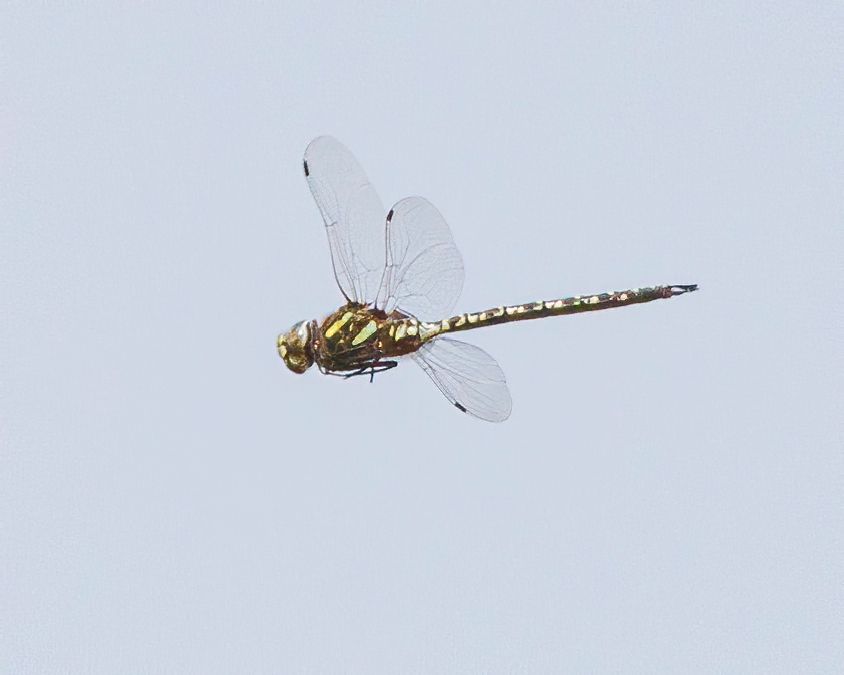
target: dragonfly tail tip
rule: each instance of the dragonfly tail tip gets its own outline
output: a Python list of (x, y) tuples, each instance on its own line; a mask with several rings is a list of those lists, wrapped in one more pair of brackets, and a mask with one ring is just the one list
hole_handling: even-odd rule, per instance
[(688, 284), (686, 285), (674, 285), (670, 286), (671, 291), (673, 296), (680, 295), (690, 292), (698, 291), (698, 284)]

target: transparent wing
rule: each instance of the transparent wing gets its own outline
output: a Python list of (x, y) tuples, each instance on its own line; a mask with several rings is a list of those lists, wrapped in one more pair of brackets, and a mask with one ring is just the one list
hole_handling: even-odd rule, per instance
[(347, 300), (364, 304), (374, 302), (383, 274), (385, 255), (384, 209), (376, 192), (351, 152), (337, 140), (329, 136), (315, 138), (307, 147), (304, 158), (304, 170), (309, 187), (325, 222), (336, 280)]
[(397, 308), (422, 320), (437, 320), (447, 317), (454, 307), (462, 289), (464, 278), (464, 270), (461, 255), (455, 245), (448, 225), (440, 213), (430, 202), (420, 197), (408, 197), (398, 202), (388, 214), (386, 222), (387, 236), (386, 267), (375, 305), (388, 313)]
[(416, 352), (411, 355), (416, 362), (429, 376), (449, 401), (459, 409), (483, 420), (499, 422), (509, 418), (512, 403), (504, 374), (497, 362), (479, 347), (441, 336), (425, 344)]

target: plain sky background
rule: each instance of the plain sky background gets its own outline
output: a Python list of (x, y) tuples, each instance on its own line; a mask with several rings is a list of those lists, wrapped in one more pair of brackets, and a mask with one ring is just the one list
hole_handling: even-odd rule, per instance
[[(3, 5), (0, 15), (0, 664), (2, 672), (279, 673), (840, 672), (844, 656), (844, 392), (844, 132), (844, 6), (838, 2), (697, 3), (296, 3), (219, 7)], [(340, 304), (322, 223), (304, 180), (300, 158), (308, 141), (329, 132), (353, 150), (387, 204), (420, 193), (440, 207), (464, 256), (467, 278), (459, 310), (660, 283), (700, 283), (699, 294), (624, 310), (490, 328), (463, 336), (494, 354), (507, 374), (515, 405), (510, 420), (495, 426), (457, 413), (412, 362), (370, 383), (287, 372), (275, 350), (276, 335), (295, 321), (323, 316)]]

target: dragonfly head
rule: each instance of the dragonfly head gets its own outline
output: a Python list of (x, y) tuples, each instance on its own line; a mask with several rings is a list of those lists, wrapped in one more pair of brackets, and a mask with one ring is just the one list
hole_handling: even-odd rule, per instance
[(311, 346), (311, 327), (309, 321), (302, 321), (295, 324), (286, 332), (278, 336), (277, 346), (279, 354), (288, 368), (295, 373), (300, 374), (304, 373), (314, 362), (313, 352)]

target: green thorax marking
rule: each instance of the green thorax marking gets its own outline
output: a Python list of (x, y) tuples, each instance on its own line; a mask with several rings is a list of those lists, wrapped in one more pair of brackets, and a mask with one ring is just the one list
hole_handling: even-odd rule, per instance
[(377, 324), (375, 320), (369, 320), (365, 325), (354, 337), (352, 340), (352, 345), (356, 346), (361, 344), (372, 337), (375, 333), (377, 329)]

